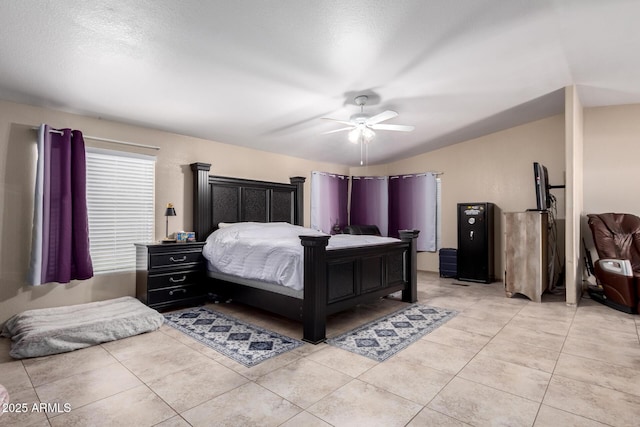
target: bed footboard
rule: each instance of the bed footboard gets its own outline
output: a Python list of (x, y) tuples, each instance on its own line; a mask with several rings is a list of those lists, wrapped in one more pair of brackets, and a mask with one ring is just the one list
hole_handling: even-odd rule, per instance
[(419, 231), (415, 230), (404, 230), (400, 232), (401, 242), (375, 246), (338, 249), (327, 251), (329, 236), (299, 236), (304, 249), (304, 292), (303, 315), (303, 340), (315, 344), (326, 340), (326, 317), (334, 313), (397, 291), (402, 291), (402, 301), (415, 302), (417, 298), (416, 241)]

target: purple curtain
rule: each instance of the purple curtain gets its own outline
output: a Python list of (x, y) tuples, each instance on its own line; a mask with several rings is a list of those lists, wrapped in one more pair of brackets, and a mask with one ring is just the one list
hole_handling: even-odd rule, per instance
[(436, 179), (434, 174), (430, 173), (422, 174), (395, 176), (389, 177), (389, 236), (398, 237), (398, 230), (407, 229), (419, 229), (420, 233), (417, 241), (417, 249), (421, 251), (436, 251)]
[(313, 171), (311, 177), (311, 228), (322, 231), (326, 233), (334, 234), (337, 228), (340, 230), (347, 225), (348, 176)]
[(351, 198), (350, 215), (350, 224), (355, 225), (376, 225), (380, 231), (382, 236), (388, 236), (388, 177), (360, 177), (354, 176), (352, 179)]
[(75, 279), (85, 280), (93, 276), (93, 271), (89, 248), (88, 222), (86, 196), (86, 169), (84, 139), (80, 131), (68, 129), (54, 131), (47, 125), (42, 126), (38, 143), (38, 168), (36, 182), (36, 190), (30, 282), (34, 285), (52, 282), (67, 283)]

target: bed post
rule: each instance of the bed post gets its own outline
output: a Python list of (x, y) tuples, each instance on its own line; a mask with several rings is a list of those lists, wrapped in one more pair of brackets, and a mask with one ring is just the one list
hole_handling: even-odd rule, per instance
[(205, 163), (192, 163), (190, 166), (193, 173), (193, 186), (194, 190), (193, 195), (193, 225), (197, 241), (204, 241), (210, 231), (211, 217), (211, 192), (209, 188), (209, 173), (211, 164)]
[(298, 176), (296, 177), (290, 177), (290, 183), (296, 185), (296, 198), (294, 202), (294, 225), (303, 225), (304, 221), (304, 184), (307, 178)]
[(302, 246), (304, 247), (304, 274), (303, 278), (304, 284), (303, 317), (303, 341), (309, 342), (315, 344), (325, 341), (326, 337), (326, 317), (327, 295), (326, 247), (328, 243), (330, 236), (300, 236)]
[(413, 303), (417, 301), (417, 238), (419, 234), (419, 230), (399, 230), (399, 234), (401, 241), (410, 243), (406, 261), (405, 269), (406, 267), (408, 287), (402, 291), (402, 301)]

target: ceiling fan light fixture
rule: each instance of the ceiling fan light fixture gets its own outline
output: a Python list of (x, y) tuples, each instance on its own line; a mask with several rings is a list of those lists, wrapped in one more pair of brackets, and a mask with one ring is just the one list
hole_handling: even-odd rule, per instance
[(349, 132), (348, 137), (349, 142), (356, 144), (359, 142), (360, 138), (361, 130), (357, 127), (356, 127)]
[(364, 143), (368, 143), (373, 140), (375, 136), (375, 132), (371, 129), (363, 125), (359, 125), (349, 132), (348, 136), (349, 142), (356, 144), (364, 142)]
[(375, 132), (371, 129), (367, 127), (364, 127), (362, 131), (362, 135), (364, 139), (364, 142), (368, 143), (369, 142), (374, 138), (375, 134)]

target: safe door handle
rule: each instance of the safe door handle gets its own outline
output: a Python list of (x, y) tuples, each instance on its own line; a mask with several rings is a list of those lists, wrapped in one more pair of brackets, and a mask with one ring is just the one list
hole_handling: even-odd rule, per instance
[(183, 288), (179, 289), (171, 290), (169, 292), (170, 297), (171, 295), (172, 297), (175, 292), (180, 292), (178, 291), (185, 293), (187, 292), (187, 290)]
[(474, 230), (470, 231), (470, 240), (474, 240), (474, 231), (472, 231)]
[(184, 262), (187, 258), (185, 254), (183, 257), (179, 259), (175, 258), (172, 255), (169, 259), (170, 261), (175, 263), (178, 262)]
[(172, 277), (169, 278), (169, 281), (173, 283), (180, 283), (185, 281), (187, 277), (186, 275), (183, 275), (182, 278), (178, 279), (175, 279)]

